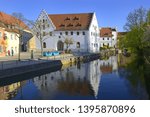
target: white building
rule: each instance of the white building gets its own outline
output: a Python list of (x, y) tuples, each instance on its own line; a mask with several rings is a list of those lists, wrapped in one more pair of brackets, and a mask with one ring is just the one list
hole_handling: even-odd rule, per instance
[[(58, 50), (59, 51), (64, 50), (66, 49), (66, 45), (64, 43), (65, 39), (71, 39), (73, 40), (73, 44), (68, 48), (72, 50), (72, 51), (89, 52), (99, 52), (99, 30), (97, 18), (95, 13), (88, 13), (70, 14), (60, 14), (50, 15), (45, 12), (47, 11), (42, 11), (39, 16), (37, 20), (37, 22), (41, 22), (42, 24), (38, 26), (41, 27), (42, 25), (42, 31), (44, 38), (43, 36), (44, 41), (42, 42), (43, 44), (44, 51)], [(36, 50), (40, 50), (41, 48), (40, 42), (36, 37), (35, 41), (36, 45)]]
[(116, 28), (113, 28), (108, 27), (104, 28), (100, 28), (100, 47), (104, 47), (104, 46), (116, 48), (117, 44), (117, 32)]

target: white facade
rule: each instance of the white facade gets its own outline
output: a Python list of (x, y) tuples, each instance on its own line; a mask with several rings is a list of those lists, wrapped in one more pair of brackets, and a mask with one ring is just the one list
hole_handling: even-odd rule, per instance
[[(58, 45), (59, 42), (63, 43), (66, 38), (71, 39), (73, 40), (73, 44), (67, 49), (70, 49), (73, 51), (78, 52), (99, 52), (99, 45), (98, 41), (99, 35), (99, 31), (97, 19), (95, 13), (93, 13), (91, 21), (88, 29), (86, 30), (56, 30), (56, 27), (53, 22), (45, 11), (42, 11), (37, 20), (38, 21), (42, 21), (44, 19), (46, 21), (44, 29), (42, 29), (44, 33), (49, 35), (44, 37), (43, 36), (44, 40), (43, 44), (45, 44), (44, 51), (59, 50)], [(40, 42), (37, 37), (37, 39), (35, 39), (36, 47), (37, 50), (40, 50), (41, 47)], [(65, 50), (66, 49), (66, 45), (64, 44), (63, 46), (63, 50)]]
[(105, 36), (101, 36), (100, 34), (100, 47), (108, 46), (109, 47), (116, 48), (117, 46), (117, 30), (116, 29), (112, 29), (112, 33), (111, 31), (112, 35), (113, 36), (107, 36), (107, 31)]

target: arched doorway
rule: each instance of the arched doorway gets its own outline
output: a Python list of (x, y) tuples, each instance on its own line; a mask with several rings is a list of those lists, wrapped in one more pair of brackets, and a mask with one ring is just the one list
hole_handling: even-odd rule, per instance
[(79, 48), (80, 48), (80, 42), (77, 42), (76, 47)]
[(46, 48), (46, 42), (43, 42), (43, 48)]
[(58, 41), (57, 46), (57, 50), (59, 51), (63, 51), (64, 49), (64, 43), (62, 41)]

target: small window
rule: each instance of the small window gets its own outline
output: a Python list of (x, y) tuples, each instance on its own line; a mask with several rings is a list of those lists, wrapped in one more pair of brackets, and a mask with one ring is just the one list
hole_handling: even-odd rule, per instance
[(61, 38), (61, 36), (58, 37)]
[(68, 17), (64, 20), (70, 20), (70, 18)]
[(60, 32), (60, 35), (62, 35), (62, 32)]
[(79, 35), (79, 32), (77, 32), (77, 35)]
[(13, 35), (11, 33), (11, 40), (13, 40)]
[(68, 35), (68, 32), (65, 32), (66, 35)]
[(82, 32), (83, 35), (85, 35), (85, 32)]
[(43, 36), (47, 35), (45, 34), (47, 33), (43, 32)]
[(45, 20), (43, 18), (43, 23), (45, 23)]
[(106, 39), (109, 40), (109, 38)]
[(2, 37), (2, 33), (0, 31), (0, 39)]
[(73, 32), (71, 32), (71, 35), (73, 35)]
[(104, 41), (104, 38), (103, 39)]
[(52, 36), (52, 32), (50, 32), (50, 36)]
[(43, 25), (43, 30), (45, 30), (45, 25)]
[(46, 48), (46, 42), (43, 42), (43, 48)]
[(0, 46), (0, 52), (2, 52), (2, 46)]
[(15, 47), (15, 51), (17, 54), (17, 47)]

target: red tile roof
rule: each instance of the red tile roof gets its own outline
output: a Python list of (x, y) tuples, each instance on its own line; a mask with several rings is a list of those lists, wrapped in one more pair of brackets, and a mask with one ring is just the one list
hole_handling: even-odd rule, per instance
[(22, 28), (26, 29), (24, 28), (28, 29), (27, 25), (24, 24), (24, 22), (18, 19), (13, 16), (10, 15), (3, 12), (0, 12), (0, 23), (2, 23), (6, 25), (14, 25), (18, 23), (18, 26), (19, 24)]
[(88, 30), (92, 19), (93, 13), (82, 13), (80, 14), (61, 14), (49, 15), (49, 17), (52, 21), (55, 26), (56, 26), (56, 30)]
[(112, 71), (112, 66), (101, 66), (100, 69), (102, 73), (111, 73)]
[(100, 37), (112, 37), (113, 36), (112, 33), (112, 29), (110, 28), (101, 28), (100, 31)]

